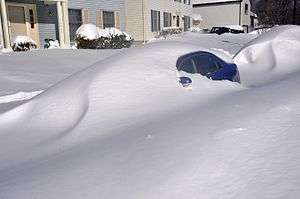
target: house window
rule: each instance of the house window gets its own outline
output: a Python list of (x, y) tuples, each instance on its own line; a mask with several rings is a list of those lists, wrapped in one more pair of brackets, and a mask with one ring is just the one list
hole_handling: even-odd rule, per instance
[(106, 28), (115, 27), (115, 23), (114, 12), (108, 11), (103, 11), (103, 28)]
[(71, 41), (74, 41), (76, 36), (76, 32), (78, 28), (82, 25), (82, 11), (79, 9), (71, 9), (67, 10), (69, 11), (69, 21), (70, 37)]
[(29, 14), (30, 24), (32, 29), (35, 28), (34, 15), (34, 13), (32, 9), (29, 9)]
[(184, 31), (188, 31), (190, 29), (190, 25), (191, 21), (189, 16), (184, 16)]
[(172, 17), (171, 13), (164, 12), (163, 14), (164, 16), (164, 27), (168, 27), (172, 26)]
[(151, 30), (152, 32), (156, 32), (160, 31), (161, 27), (160, 26), (160, 13), (159, 11), (151, 10)]
[(245, 4), (245, 15), (248, 15), (249, 11), (249, 5), (247, 4)]

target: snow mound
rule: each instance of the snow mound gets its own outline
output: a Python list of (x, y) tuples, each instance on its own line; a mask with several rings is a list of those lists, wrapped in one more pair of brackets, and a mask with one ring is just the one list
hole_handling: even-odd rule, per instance
[[(178, 83), (176, 64), (178, 57), (187, 53), (204, 50), (195, 45), (185, 44), (178, 42), (167, 42), (159, 43), (157, 42), (141, 48), (130, 49), (119, 54), (101, 61), (86, 69), (51, 87), (27, 102), (15, 108), (0, 115), (0, 134), (18, 133), (18, 136), (12, 136), (10, 141), (0, 142), (0, 145), (7, 145), (4, 143), (22, 142), (21, 146), (28, 144), (33, 145), (53, 139), (58, 139), (75, 131), (80, 131), (81, 124), (86, 127), (98, 124), (105, 131), (99, 131), (103, 133), (112, 128), (116, 128), (116, 122), (126, 124), (131, 123), (131, 118), (139, 118), (157, 111), (163, 112), (176, 107), (190, 99), (191, 95), (199, 92), (205, 99), (240, 88), (238, 85), (231, 82), (214, 82), (200, 75), (195, 75), (193, 79), (193, 87), (194, 91), (186, 93)], [(84, 132), (83, 140), (92, 136), (97, 132), (85, 129)], [(28, 135), (24, 132), (33, 132)], [(174, 100), (174, 96), (179, 96)], [(10, 149), (9, 145), (6, 149)]]
[(83, 38), (87, 40), (94, 40), (98, 38), (99, 38), (99, 28), (97, 27), (93, 24), (84, 24), (80, 26), (76, 32), (76, 36), (79, 37)]
[(27, 36), (19, 36), (15, 37), (15, 38), (13, 42), (13, 46), (12, 47), (14, 51), (25, 51), (37, 48), (37, 44), (34, 40)]
[(129, 34), (120, 30), (116, 28), (112, 27), (113, 28), (105, 28), (104, 30), (108, 36), (111, 36), (109, 37), (117, 35), (118, 36), (124, 35), (126, 36), (126, 40), (129, 41), (133, 39)]
[(15, 45), (19, 45), (28, 43), (30, 44), (37, 45), (35, 41), (31, 38), (27, 36), (16, 36), (13, 42)]
[(124, 35), (126, 36), (126, 40), (128, 41), (132, 40), (132, 37), (127, 33), (120, 30), (116, 28), (108, 28), (102, 29), (97, 27), (93, 24), (84, 24), (80, 26), (76, 32), (76, 37), (81, 38), (83, 38), (87, 40), (93, 40), (97, 39), (101, 37), (105, 37), (109, 38), (113, 36), (117, 36)]
[(278, 26), (263, 34), (249, 43), (235, 56), (234, 61), (238, 65), (240, 72), (242, 82), (248, 85), (252, 85), (253, 86), (284, 78), (284, 76), (294, 72), (300, 70), (300, 26)]

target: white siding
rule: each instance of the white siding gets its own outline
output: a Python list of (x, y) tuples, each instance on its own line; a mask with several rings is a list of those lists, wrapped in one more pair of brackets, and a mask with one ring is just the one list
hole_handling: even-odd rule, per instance
[[(172, 16), (180, 15), (180, 27), (184, 28), (183, 27), (183, 21), (182, 16), (192, 16), (192, 4), (190, 5), (178, 2), (174, 2), (174, 0), (144, 0), (144, 3), (142, 0), (136, 1), (138, 0), (126, 0), (126, 10), (127, 26), (126, 31), (132, 35), (134, 35), (135, 41), (142, 41), (144, 38), (146, 41), (154, 37), (156, 33), (151, 33), (151, 10), (160, 11), (161, 27), (162, 29), (163, 25), (163, 12), (167, 12), (172, 14)], [(143, 39), (143, 34), (145, 36)], [(174, 23), (173, 21), (173, 25), (175, 25)], [(144, 8), (144, 13), (143, 11)]]
[(94, 24), (96, 24), (97, 12), (98, 10), (109, 11), (119, 11), (120, 13), (120, 19), (121, 29), (124, 30), (125, 30), (125, 20), (124, 5), (124, 1), (126, 0), (69, 0), (69, 8), (72, 9), (85, 9), (89, 11), (90, 15), (90, 22)]
[[(205, 5), (197, 6), (194, 5), (193, 12), (194, 14), (198, 14), (201, 15), (203, 20), (200, 25), (200, 28), (206, 29), (210, 29), (214, 26), (227, 25), (234, 25), (249, 26), (249, 28), (251, 23), (250, 18), (250, 12), (251, 8), (250, 1), (248, 0), (244, 0), (242, 3), (238, 2), (229, 3), (209, 4)], [(249, 7), (249, 14), (245, 14), (245, 4), (247, 3)]]
[(239, 25), (240, 11), (240, 3), (234, 3), (230, 4), (217, 4), (198, 7), (194, 7), (193, 10), (194, 14), (199, 14), (201, 15), (203, 20), (200, 24), (200, 28), (206, 29), (210, 29), (214, 26), (225, 25)]
[[(184, 4), (182, 0), (182, 2), (176, 2), (173, 0), (149, 0), (147, 1), (146, 12), (146, 18), (145, 16), (146, 22), (146, 36), (147, 40), (148, 40), (154, 37), (157, 33), (152, 33), (151, 30), (151, 10), (155, 10), (160, 11), (160, 17), (161, 29), (163, 26), (163, 12), (168, 12), (172, 14), (172, 16), (180, 16), (180, 27), (182, 28), (184, 27), (184, 23), (182, 17), (185, 16), (190, 16), (191, 18), (193, 11), (192, 4), (190, 5)], [(172, 23), (174, 27), (176, 23), (175, 23), (172, 18)]]
[(143, 17), (144, 19), (143, 9), (144, 5), (142, 0), (138, 1), (134, 0), (126, 0), (125, 11), (126, 17), (125, 15), (126, 25), (126, 32), (127, 32), (137, 41), (143, 41), (144, 39), (144, 22)]

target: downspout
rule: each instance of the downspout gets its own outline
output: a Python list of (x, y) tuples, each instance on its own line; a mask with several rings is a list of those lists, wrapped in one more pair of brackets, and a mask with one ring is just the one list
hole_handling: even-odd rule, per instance
[(242, 0), (240, 2), (239, 16), (239, 25), (242, 26)]
[(1, 14), (0, 17), (0, 50), (1, 48), (1, 44), (3, 49), (4, 47), (4, 43), (3, 34), (2, 23)]
[(143, 21), (142, 19), (143, 31), (143, 43), (147, 42), (146, 41), (145, 36), (145, 12), (144, 8), (145, 10), (144, 0), (142, 0), (142, 15)]

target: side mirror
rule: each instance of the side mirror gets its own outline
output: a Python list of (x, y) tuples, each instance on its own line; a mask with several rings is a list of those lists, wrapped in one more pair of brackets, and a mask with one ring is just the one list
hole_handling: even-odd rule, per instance
[(181, 77), (180, 76), (179, 81), (182, 85), (183, 87), (187, 87), (191, 85), (192, 83), (192, 82), (191, 78), (187, 77)]

